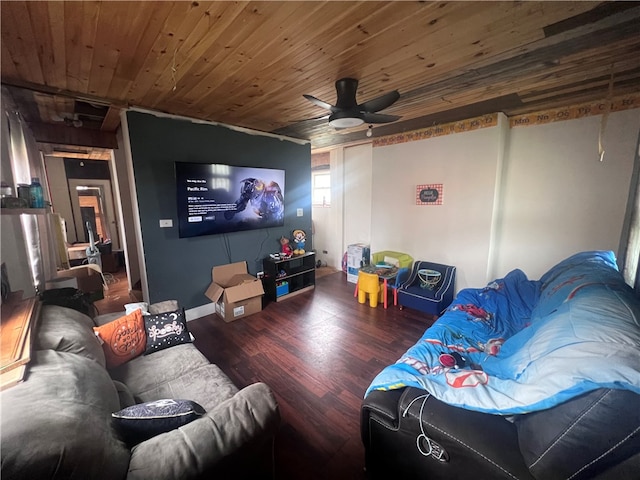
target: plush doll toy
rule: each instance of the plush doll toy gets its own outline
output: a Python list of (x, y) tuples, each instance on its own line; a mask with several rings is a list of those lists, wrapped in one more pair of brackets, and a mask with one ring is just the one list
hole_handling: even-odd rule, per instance
[(287, 257), (291, 256), (293, 252), (293, 249), (290, 243), (289, 239), (284, 236), (283, 235), (280, 239), (281, 249), (281, 253)]
[(298, 229), (293, 231), (293, 241), (295, 245), (293, 252), (296, 255), (300, 255), (305, 253), (305, 247), (306, 235), (303, 230)]

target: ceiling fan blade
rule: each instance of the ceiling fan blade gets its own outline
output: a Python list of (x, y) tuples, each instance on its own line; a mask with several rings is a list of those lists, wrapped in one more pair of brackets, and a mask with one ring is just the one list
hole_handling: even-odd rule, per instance
[(305, 94), (303, 94), (303, 97), (320, 107), (328, 110), (333, 111), (335, 107), (326, 102), (323, 101), (311, 95)]
[(374, 99), (367, 101), (363, 103), (358, 106), (362, 111), (372, 113), (377, 112), (386, 108), (387, 108), (397, 101), (400, 97), (399, 91), (395, 90)]
[(297, 120), (293, 120), (290, 125), (296, 125), (305, 123), (317, 122), (321, 120), (326, 120), (329, 118), (330, 114), (328, 113), (326, 114), (310, 118), (303, 119)]
[(400, 116), (383, 114), (364, 112), (363, 117), (362, 117), (365, 123), (373, 124), (378, 123), (387, 123), (396, 121), (400, 119)]
[(309, 136), (313, 131), (324, 128), (328, 125), (327, 121), (329, 114), (321, 116), (302, 120), (294, 120), (289, 124), (272, 131), (272, 133), (288, 136), (295, 138), (309, 139)]

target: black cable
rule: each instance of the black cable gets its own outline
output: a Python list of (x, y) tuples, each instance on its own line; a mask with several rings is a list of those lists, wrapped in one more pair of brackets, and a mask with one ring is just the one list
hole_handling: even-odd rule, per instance
[(264, 231), (265, 229), (266, 236), (261, 243), (256, 257), (254, 261), (256, 262), (256, 263), (260, 261), (262, 257), (261, 253), (262, 251), (262, 249), (266, 240), (270, 238), (269, 230), (265, 228)]
[(232, 263), (231, 256), (231, 251), (228, 237), (226, 233), (224, 233), (223, 236), (223, 243), (225, 251), (227, 255), (228, 263)]

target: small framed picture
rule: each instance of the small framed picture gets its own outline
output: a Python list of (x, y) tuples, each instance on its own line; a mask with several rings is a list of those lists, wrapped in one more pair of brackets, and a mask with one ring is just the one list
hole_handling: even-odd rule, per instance
[(443, 184), (423, 184), (416, 186), (416, 205), (443, 205)]

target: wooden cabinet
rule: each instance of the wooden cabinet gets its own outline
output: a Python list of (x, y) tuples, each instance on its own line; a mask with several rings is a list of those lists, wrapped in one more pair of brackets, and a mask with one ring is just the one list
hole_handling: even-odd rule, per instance
[(273, 259), (268, 257), (263, 260), (263, 268), (264, 272), (263, 283), (266, 297), (271, 300), (278, 302), (315, 288), (315, 252), (309, 252), (302, 255), (293, 256), (287, 259)]

